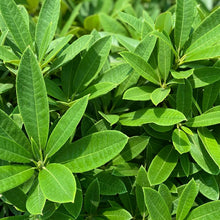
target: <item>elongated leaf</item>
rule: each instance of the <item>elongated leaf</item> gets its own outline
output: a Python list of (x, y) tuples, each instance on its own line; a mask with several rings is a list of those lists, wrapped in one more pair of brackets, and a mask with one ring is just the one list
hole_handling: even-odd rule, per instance
[(213, 201), (204, 204), (194, 209), (190, 214), (187, 219), (188, 220), (198, 220), (196, 219), (203, 220), (211, 220), (218, 219), (220, 214), (220, 201)]
[(217, 82), (208, 86), (204, 87), (203, 93), (202, 106), (202, 110), (205, 111), (211, 108), (215, 102), (218, 96), (219, 87), (220, 85), (220, 81), (218, 82)]
[(52, 72), (65, 64), (69, 61), (71, 60), (78, 54), (87, 47), (90, 40), (91, 40), (92, 36), (88, 35), (84, 35), (75, 41), (64, 50), (61, 52), (57, 58), (53, 63), (49, 71), (50, 72)]
[(0, 3), (0, 9), (2, 17), (14, 40), (21, 51), (22, 52), (25, 50), (28, 45), (32, 46), (32, 41), (28, 26), (24, 19), (21, 12), (16, 4), (13, 0), (1, 0)]
[(100, 190), (99, 181), (96, 179), (94, 179), (89, 185), (85, 194), (84, 207), (86, 211), (90, 214), (95, 214), (97, 209), (99, 205), (100, 199)]
[(48, 157), (52, 156), (55, 153), (63, 146), (68, 139), (73, 133), (80, 121), (86, 109), (88, 102), (88, 96), (86, 96), (81, 99), (77, 100), (67, 111), (61, 118), (50, 136), (46, 149), (46, 153)]
[(218, 124), (220, 119), (220, 111), (216, 111), (214, 112), (204, 113), (201, 115), (195, 117), (188, 120), (185, 124), (190, 127), (202, 127)]
[(132, 219), (132, 217), (130, 213), (125, 209), (113, 207), (114, 208), (109, 208), (103, 211), (102, 214), (105, 217), (110, 220), (128, 220)]
[(6, 47), (4, 46), (0, 46), (0, 59), (4, 61), (2, 62), (8, 62), (20, 59), (12, 52)]
[(220, 8), (215, 9), (217, 10), (213, 10), (213, 12), (203, 20), (199, 26), (198, 26), (192, 34), (191, 40), (191, 44), (189, 48), (187, 49), (186, 54), (187, 54), (190, 52), (196, 51), (210, 46), (214, 44), (218, 41), (219, 41), (220, 33), (220, 26), (219, 22), (220, 18)]
[(194, 70), (193, 77), (189, 79), (189, 80), (194, 88), (204, 87), (205, 86), (213, 83), (219, 80), (220, 80), (220, 76), (219, 74), (220, 68), (212, 67), (206, 67), (202, 68), (199, 68)]
[(77, 189), (75, 197), (74, 203), (65, 203), (63, 204), (66, 210), (67, 210), (76, 220), (79, 215), (81, 211), (82, 207), (83, 200), (83, 196), (81, 186), (79, 181), (77, 177), (75, 177), (77, 186)]
[(13, 84), (9, 83), (0, 83), (0, 94), (2, 94), (13, 88)]
[(14, 206), (19, 209), (23, 211), (27, 211), (26, 208), (26, 204), (27, 196), (21, 188), (22, 187), (17, 187), (15, 188), (14, 188), (3, 193), (3, 196)]
[(155, 89), (155, 87), (150, 86), (146, 85), (146, 86), (133, 87), (127, 90), (126, 91), (123, 95), (123, 99), (127, 100), (140, 101), (145, 101), (150, 100), (151, 96), (151, 94)]
[(185, 120), (185, 119), (184, 115), (180, 112), (176, 110), (167, 108), (151, 108), (149, 109), (141, 109), (133, 112), (122, 114), (120, 117), (120, 121), (122, 125), (129, 126), (140, 126), (144, 124), (150, 123), (154, 123), (158, 125), (165, 126), (173, 125)]
[(146, 169), (142, 166), (141, 166), (138, 172), (136, 179), (136, 191), (135, 189), (136, 195), (136, 199), (138, 208), (142, 216), (144, 216), (147, 211), (146, 205), (144, 199), (144, 195), (142, 187), (149, 187), (150, 185), (147, 174)]
[(70, 17), (69, 18), (65, 23), (65, 24), (62, 29), (60, 33), (61, 36), (65, 35), (68, 31), (72, 25), (74, 20), (78, 14), (80, 9), (82, 6), (82, 4), (78, 3), (71, 13)]
[(83, 96), (90, 94), (89, 99), (94, 99), (105, 94), (106, 94), (112, 90), (117, 87), (117, 84), (110, 82), (101, 82), (99, 83), (98, 83), (94, 85), (90, 86), (82, 92), (80, 93), (80, 97)]
[(46, 89), (43, 77), (38, 63), (35, 56), (29, 47), (24, 51), (18, 71), (16, 86), (17, 84), (17, 96), (19, 109), (27, 132), (30, 139), (32, 137), (36, 143), (41, 147), (39, 148), (44, 148), (46, 144), (48, 134), (49, 124), (49, 109), (47, 97)]
[(34, 173), (34, 169), (33, 168), (29, 166), (15, 165), (8, 165), (6, 166), (0, 166), (0, 193), (2, 193), (9, 190), (14, 188), (20, 185), (30, 179)]
[(193, 24), (194, 12), (194, 4), (193, 0), (177, 0), (176, 13), (176, 20), (174, 32), (175, 44), (177, 49), (180, 50), (183, 46), (188, 38), (191, 30), (192, 22)]
[(170, 48), (163, 40), (159, 39), (158, 48), (158, 66), (160, 73), (162, 79), (166, 82), (167, 79), (169, 75), (169, 73), (171, 66), (171, 50)]
[(3, 136), (11, 139), (20, 145), (30, 150), (30, 144), (27, 139), (27, 138), (20, 128), (17, 125), (6, 113), (1, 110), (0, 111), (0, 136)]
[(156, 36), (148, 34), (148, 35), (144, 37), (142, 41), (139, 43), (135, 49), (135, 54), (139, 55), (140, 56), (146, 61), (148, 61), (148, 58), (149, 60), (151, 54), (152, 54), (154, 48), (157, 40)]
[(151, 188), (147, 187), (143, 187), (144, 194), (145, 200), (146, 205), (149, 213), (152, 220), (171, 220), (171, 215), (169, 211), (168, 207), (161, 195), (155, 190)]
[(110, 123), (110, 127), (111, 126), (117, 123), (119, 119), (119, 116), (118, 115), (110, 114), (104, 114), (104, 113), (99, 111), (98, 113), (109, 123)]
[(218, 200), (219, 198), (219, 189), (218, 184), (216, 180), (215, 176), (208, 174), (205, 172), (200, 172), (196, 174), (195, 173), (195, 178), (197, 185), (198, 183), (200, 193), (204, 195), (207, 198), (211, 200)]
[(36, 47), (38, 53), (39, 59), (40, 60), (42, 59), (50, 43), (54, 36), (57, 26), (59, 16), (60, 8), (60, 0), (56, 0), (52, 1), (48, 0), (45, 0), (41, 8), (38, 21), (36, 27), (35, 37)]
[[(185, 55), (186, 57), (184, 61), (185, 62), (190, 62), (200, 60), (202, 60), (216, 58), (220, 57), (220, 45), (214, 45), (216, 46), (207, 47), (203, 49), (197, 50), (189, 53)], [(220, 27), (219, 29), (219, 34), (220, 32)]]
[(213, 135), (212, 134), (208, 129), (204, 127), (205, 128), (199, 128), (198, 130), (198, 134), (206, 149), (209, 154), (218, 166), (219, 168), (220, 166), (220, 146)]
[(177, 163), (178, 159), (178, 154), (176, 150), (171, 146), (166, 146), (158, 153), (152, 161), (149, 168), (148, 173), (148, 178), (151, 185), (156, 185), (161, 183), (167, 179), (168, 178), (175, 167)]
[(127, 161), (131, 160), (141, 153), (146, 147), (149, 141), (149, 137), (145, 136), (134, 136), (130, 138), (129, 139), (128, 143), (119, 155), (115, 158), (114, 158), (112, 162), (114, 165), (123, 163)]
[(127, 191), (126, 187), (122, 180), (118, 177), (112, 175), (111, 172), (107, 172), (103, 171), (94, 176), (98, 179), (98, 180), (100, 187), (100, 194), (103, 195), (113, 195), (126, 193)]
[(75, 179), (73, 175), (70, 170), (66, 167), (64, 165), (51, 163), (47, 166), (43, 168), (40, 172), (38, 177), (40, 186), (41, 189), (46, 198), (51, 201), (61, 203), (70, 202), (74, 202), (75, 195), (76, 191), (76, 184)]
[(180, 198), (178, 203), (177, 210), (176, 218), (179, 220), (183, 220), (187, 215), (191, 208), (198, 193), (198, 190), (195, 182), (193, 178), (185, 187), (182, 193), (181, 194)]
[(172, 197), (171, 193), (169, 189), (165, 184), (161, 184), (158, 189), (159, 194), (160, 194), (166, 203), (170, 211), (172, 210)]
[(168, 86), (168, 88), (158, 88), (154, 90), (151, 94), (151, 99), (154, 105), (156, 106), (164, 100), (169, 94), (171, 90)]
[(187, 117), (191, 116), (192, 106), (192, 87), (189, 81), (186, 78), (185, 83), (186, 84), (179, 84), (177, 88), (176, 101), (176, 106), (177, 110), (181, 112)]
[(67, 145), (63, 147), (55, 157), (54, 161), (64, 163), (67, 167), (71, 169), (71, 171), (76, 173), (88, 171), (98, 167), (104, 164), (119, 154), (126, 144), (128, 139), (125, 135), (118, 131), (103, 131), (95, 133), (80, 139), (72, 144)]
[(100, 18), (101, 25), (104, 30), (104, 31), (113, 33), (120, 34), (125, 36), (129, 35), (127, 33), (127, 31), (123, 25), (115, 19), (114, 19), (106, 14), (102, 13), (99, 14), (99, 20)]
[(45, 67), (49, 62), (53, 60), (53, 59), (63, 48), (71, 39), (72, 37), (72, 35), (68, 35), (65, 37), (61, 38), (60, 42), (56, 45), (56, 46), (45, 58), (43, 62), (42, 67)]
[(193, 136), (189, 136), (189, 139), (191, 143), (191, 148), (190, 153), (192, 157), (201, 168), (208, 173), (215, 175), (219, 173), (219, 169), (215, 162), (213, 160), (210, 156), (206, 150), (204, 146), (201, 142), (197, 134), (195, 133), (194, 132)]
[(36, 183), (35, 189), (33, 191), (28, 197), (26, 204), (27, 210), (33, 215), (42, 215), (42, 211), (44, 207), (46, 200), (46, 199), (40, 187), (39, 182), (37, 185)]
[(190, 69), (190, 70), (175, 72), (177, 71), (171, 70), (171, 72), (172, 76), (176, 79), (186, 79), (192, 75), (194, 71), (194, 69)]
[(167, 12), (160, 14), (157, 18), (157, 19), (155, 23), (155, 29), (156, 29), (162, 32), (163, 31), (164, 31), (169, 35), (172, 29), (172, 16), (171, 12)]
[(121, 53), (121, 55), (136, 72), (149, 81), (157, 85), (161, 84), (160, 83), (159, 77), (152, 67), (142, 58), (139, 56), (133, 53), (129, 52), (125, 52)]
[(170, 47), (170, 48), (176, 57), (178, 57), (178, 55), (172, 44), (171, 40), (170, 40), (169, 36), (164, 33), (162, 33), (158, 31), (154, 31), (149, 34), (152, 35), (153, 35), (157, 37)]
[(175, 129), (173, 132), (172, 137), (172, 141), (174, 146), (177, 151), (181, 154), (188, 152), (189, 152), (191, 147), (190, 142), (186, 134), (180, 129)]
[(80, 63), (76, 72), (73, 82), (74, 91), (77, 92), (80, 90), (82, 90), (87, 86), (88, 86), (90, 82), (94, 79), (99, 72), (103, 66), (109, 54), (110, 49), (111, 45), (111, 39), (108, 35), (107, 37), (101, 38), (100, 40), (96, 41), (94, 45), (92, 45)]
[(13, 162), (30, 163), (32, 157), (31, 153), (24, 148), (24, 147), (18, 144), (12, 140), (5, 137), (0, 136), (0, 159)]

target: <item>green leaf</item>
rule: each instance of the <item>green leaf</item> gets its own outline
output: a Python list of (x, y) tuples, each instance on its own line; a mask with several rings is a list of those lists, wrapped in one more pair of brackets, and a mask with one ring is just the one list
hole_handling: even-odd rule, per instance
[(68, 46), (68, 47), (61, 52), (57, 58), (53, 63), (50, 68), (49, 72), (52, 72), (65, 64), (71, 60), (78, 54), (83, 50), (87, 48), (88, 44), (90, 41), (92, 37), (93, 36), (87, 35), (85, 35), (81, 37)]
[(69, 20), (66, 20), (64, 25), (60, 33), (61, 36), (65, 35), (71, 27), (74, 21), (74, 20), (78, 14), (80, 9), (82, 6), (82, 4), (81, 3), (77, 3), (79, 4), (75, 5), (74, 9), (73, 9), (69, 18), (67, 19)]
[(105, 114), (102, 112), (98, 111), (98, 112), (104, 119), (110, 123), (110, 127), (111, 126), (117, 123), (119, 119), (119, 116), (118, 115), (110, 114)]
[(128, 138), (122, 133), (118, 131), (110, 131), (104, 131), (98, 132), (82, 138), (72, 144), (68, 144), (63, 147), (55, 157), (54, 161), (64, 163), (72, 172), (77, 173), (85, 172), (101, 166), (119, 154), (124, 147), (127, 142)]
[(194, 69), (190, 69), (190, 70), (175, 72), (177, 71), (171, 70), (171, 72), (172, 76), (176, 79), (186, 79), (192, 75), (194, 71)]
[(26, 204), (26, 207), (29, 213), (31, 213), (33, 215), (42, 215), (42, 211), (45, 205), (46, 199), (40, 187), (39, 183), (37, 183), (34, 187), (33, 191), (32, 191), (28, 197)]
[(179, 84), (177, 88), (176, 101), (176, 109), (184, 114), (186, 117), (190, 117), (191, 116), (192, 106), (192, 102), (193, 92), (192, 87), (190, 83), (186, 78), (185, 80), (185, 84)]
[(52, 50), (51, 51), (45, 58), (42, 62), (42, 65), (40, 66), (44, 67), (50, 62), (54, 59), (54, 58), (66, 45), (71, 39), (73, 35), (68, 35), (62, 38), (59, 38), (60, 42), (56, 44), (55, 48)]
[(215, 162), (213, 160), (210, 156), (206, 150), (204, 146), (201, 142), (197, 134), (195, 132), (193, 136), (189, 136), (189, 139), (191, 143), (191, 148), (190, 153), (192, 157), (201, 168), (208, 173), (215, 175), (219, 173), (219, 169)]
[(9, 190), (14, 188), (20, 185), (25, 182), (32, 177), (34, 173), (34, 169), (33, 168), (29, 166), (15, 165), (9, 165), (5, 166), (0, 166), (0, 193), (2, 193)]
[(5, 46), (0, 46), (0, 59), (3, 60), (4, 63), (13, 61), (18, 60), (20, 59), (10, 50)]
[(3, 19), (9, 31), (17, 45), (21, 51), (22, 52), (26, 49), (29, 44), (32, 48), (32, 41), (28, 26), (24, 19), (21, 12), (16, 4), (13, 0), (1, 0), (0, 3), (0, 11)]
[(203, 220), (211, 220), (218, 219), (220, 214), (220, 201), (213, 201), (206, 203), (202, 205), (201, 205), (190, 212), (189, 216), (188, 216), (187, 220), (198, 220), (196, 219)]
[(136, 198), (137, 206), (142, 216), (144, 216), (147, 211), (146, 206), (144, 200), (144, 195), (142, 187), (149, 187), (150, 185), (147, 174), (146, 169), (142, 166), (141, 166), (138, 171), (138, 173), (136, 179), (136, 188), (135, 192), (136, 194)]
[(121, 177), (132, 176), (136, 176), (138, 172), (138, 168), (139, 168), (138, 164), (134, 163), (131, 163), (128, 162), (114, 166), (112, 173), (113, 175)]
[(204, 113), (200, 115), (195, 117), (188, 120), (188, 121), (184, 124), (190, 127), (202, 127), (218, 124), (220, 119), (220, 111), (216, 111), (212, 112)]
[(138, 101), (146, 101), (150, 100), (151, 96), (151, 94), (155, 89), (156, 88), (148, 85), (145, 86), (133, 87), (125, 91), (125, 93), (123, 95), (123, 99), (127, 100)]
[(0, 144), (1, 142), (0, 149), (0, 159), (13, 162), (28, 163), (30, 163), (32, 159), (32, 156), (30, 152), (28, 151), (22, 146), (18, 144), (12, 140), (5, 137), (0, 136)]
[(17, 92), (18, 105), (25, 127), (28, 134), (29, 138), (33, 138), (40, 148), (44, 148), (46, 144), (48, 134), (49, 124), (49, 109), (46, 89), (43, 77), (37, 60), (31, 49), (28, 47), (25, 51), (21, 59), (21, 62), (18, 70), (16, 86)]
[(175, 167), (177, 163), (178, 159), (178, 154), (176, 150), (171, 146), (166, 146), (155, 156), (150, 165), (148, 172), (148, 178), (151, 185), (157, 185), (163, 182), (168, 178)]
[(214, 104), (218, 96), (219, 87), (220, 85), (220, 81), (217, 81), (217, 82), (205, 87), (204, 86), (203, 93), (202, 106), (202, 110), (205, 111), (211, 108)]
[(46, 149), (46, 154), (49, 158), (50, 157), (60, 149), (65, 143), (71, 135), (72, 135), (80, 121), (86, 109), (88, 102), (88, 96), (86, 96), (76, 101), (66, 112), (61, 118), (56, 126), (52, 132), (49, 138)]
[(144, 194), (145, 200), (146, 205), (149, 213), (152, 220), (171, 220), (171, 215), (169, 211), (168, 207), (161, 195), (155, 190), (151, 188), (147, 187), (143, 187)]
[(158, 66), (160, 73), (162, 79), (166, 82), (167, 79), (169, 75), (169, 73), (171, 66), (171, 50), (170, 48), (163, 40), (159, 39), (158, 44)]
[(76, 180), (77, 187), (74, 203), (65, 203), (63, 204), (66, 210), (67, 210), (76, 220), (79, 215), (81, 211), (82, 207), (83, 200), (83, 196), (81, 186), (79, 181), (77, 177), (75, 178)]
[(178, 55), (172, 44), (170, 37), (164, 32), (162, 33), (158, 31), (154, 31), (149, 34), (152, 35), (153, 35), (157, 37), (170, 47), (170, 48), (174, 54), (176, 58), (177, 56), (178, 58)]
[(164, 100), (169, 94), (171, 90), (169, 87), (167, 88), (158, 88), (154, 90), (151, 94), (151, 99), (154, 105), (156, 106), (163, 101), (164, 101)]
[[(184, 63), (186, 62), (190, 62), (200, 60), (211, 59), (220, 57), (220, 45), (216, 45), (214, 46), (208, 47), (198, 50), (191, 52), (185, 55)], [(220, 30), (219, 31), (220, 33)]]
[(9, 83), (0, 83), (0, 95), (4, 93), (13, 88), (13, 84)]
[(174, 31), (175, 44), (177, 49), (180, 50), (183, 46), (187, 40), (189, 36), (194, 17), (194, 1), (192, 0), (177, 0), (176, 13), (176, 21)]
[(122, 125), (129, 126), (140, 126), (144, 124), (150, 123), (154, 123), (158, 125), (165, 126), (173, 125), (185, 120), (185, 116), (180, 112), (176, 110), (167, 108), (144, 108), (146, 109), (141, 109), (133, 112), (122, 114), (120, 117), (120, 122)]
[(118, 34), (120, 34), (125, 36), (129, 35), (127, 33), (127, 31), (123, 25), (115, 19), (106, 14), (102, 13), (99, 14), (99, 19), (101, 23), (101, 25), (104, 31), (113, 33)]
[(200, 172), (194, 175), (195, 177), (196, 183), (198, 184), (200, 193), (204, 195), (207, 198), (211, 200), (218, 200), (219, 198), (219, 188), (218, 183), (215, 177), (215, 176), (208, 174), (205, 172)]
[(124, 162), (132, 160), (134, 158), (140, 154), (146, 147), (149, 141), (149, 137), (145, 136), (134, 136), (129, 138), (128, 142), (122, 151), (118, 156), (113, 159), (112, 163), (115, 165), (124, 163)]
[(167, 12), (160, 14), (157, 18), (155, 24), (155, 29), (160, 31), (160, 32), (164, 31), (169, 35), (172, 29), (172, 16), (171, 12)]
[(112, 90), (117, 87), (117, 84), (110, 82), (102, 82), (98, 83), (94, 85), (90, 86), (82, 92), (80, 93), (80, 97), (83, 96), (90, 94), (89, 99), (90, 100), (94, 99), (98, 97), (106, 94)]
[(220, 166), (220, 146), (213, 135), (212, 134), (207, 128), (203, 127), (198, 129), (198, 134), (207, 151), (212, 158), (218, 166), (219, 168)]
[(190, 151), (191, 145), (189, 140), (187, 136), (183, 130), (182, 132), (182, 130), (178, 128), (174, 130), (172, 134), (172, 141), (175, 148), (180, 154), (182, 154)]
[(135, 54), (136, 53), (127, 52), (123, 52), (119, 54), (126, 60), (126, 61), (135, 71), (147, 80), (157, 85), (160, 85), (160, 81), (159, 77), (152, 67), (141, 57)]
[(193, 32), (190, 41), (191, 39), (191, 44), (188, 49), (187, 48), (186, 54), (206, 48), (213, 45), (214, 44), (219, 41), (220, 35), (220, 26), (219, 22), (220, 18), (220, 8), (215, 9), (217, 10), (213, 10), (213, 12), (208, 15)]
[[(189, 157), (188, 154), (184, 154), (180, 156), (180, 163), (182, 168), (184, 172), (187, 177), (190, 175), (191, 169), (191, 162)], [(190, 147), (191, 149), (191, 146)]]
[(100, 187), (100, 194), (103, 195), (114, 195), (126, 193), (127, 191), (126, 187), (122, 180), (118, 177), (112, 175), (110, 172), (103, 171), (94, 176), (98, 179), (98, 180)]
[(99, 205), (100, 199), (100, 190), (99, 181), (96, 179), (94, 179), (89, 185), (87, 189), (85, 194), (84, 205), (85, 210), (91, 215), (91, 214), (95, 214), (97, 209)]
[(150, 57), (152, 53), (155, 46), (157, 40), (156, 36), (148, 34), (148, 35), (143, 38), (140, 42), (135, 49), (135, 54), (139, 55), (141, 57), (147, 62)]
[(73, 175), (70, 170), (66, 167), (64, 165), (51, 163), (40, 171), (38, 176), (40, 187), (43, 193), (46, 198), (47, 199), (54, 202), (63, 203), (70, 202), (74, 202), (75, 195), (76, 191), (76, 184), (75, 179)]
[(6, 113), (1, 110), (0, 111), (0, 136), (2, 136), (8, 138), (9, 138), (20, 145), (30, 150), (30, 144), (27, 139), (27, 138), (20, 128), (17, 125), (14, 120), (11, 119)]
[(184, 220), (191, 208), (198, 193), (198, 190), (195, 182), (193, 178), (185, 187), (183, 191), (180, 196), (177, 208), (177, 212), (176, 217), (178, 220)]
[(89, 49), (81, 61), (74, 76), (73, 80), (73, 84), (74, 92), (82, 91), (87, 86), (89, 85), (91, 81), (95, 78), (102, 68), (109, 54), (109, 53), (111, 46), (111, 41), (112, 43), (111, 37), (107, 36), (96, 41)]
[(109, 208), (104, 210), (102, 213), (103, 216), (110, 220), (131, 220), (132, 218), (131, 214), (126, 210), (121, 208), (115, 207), (111, 208)]
[[(194, 88), (198, 88), (206, 86), (211, 84), (219, 80), (220, 80), (220, 73), (219, 75), (220, 68), (212, 67), (202, 67), (204, 68), (199, 68), (194, 70), (193, 76), (189, 80)], [(207, 74), (208, 73), (210, 74)]]
[(35, 38), (36, 45), (36, 49), (38, 53), (39, 60), (43, 60), (42, 59), (50, 43), (54, 36), (56, 30), (59, 17), (60, 7), (60, 0), (56, 0), (52, 1), (48, 0), (45, 0), (41, 8), (38, 20), (36, 27)]
[(15, 187), (17, 188), (14, 188), (3, 193), (3, 196), (14, 206), (19, 209), (23, 211), (26, 211), (26, 203), (27, 197), (25, 193), (20, 187)]
[(172, 196), (170, 191), (168, 187), (164, 184), (160, 184), (158, 190), (159, 193), (162, 197), (166, 203), (170, 211), (172, 210)]

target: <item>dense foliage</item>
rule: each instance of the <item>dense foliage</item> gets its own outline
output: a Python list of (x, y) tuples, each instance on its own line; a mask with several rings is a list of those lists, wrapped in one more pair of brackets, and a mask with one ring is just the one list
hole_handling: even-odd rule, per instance
[(220, 151), (220, 9), (217, 1), (182, 0), (172, 1), (90, 0), (79, 1), (69, 0), (0, 0), (0, 177), (0, 219), (63, 219), (96, 219), (125, 220), (133, 219), (166, 220), (219, 219), (220, 213), (219, 191)]

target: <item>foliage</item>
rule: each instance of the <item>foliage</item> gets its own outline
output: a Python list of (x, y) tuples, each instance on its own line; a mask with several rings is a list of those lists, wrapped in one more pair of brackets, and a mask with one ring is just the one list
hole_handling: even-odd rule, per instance
[(215, 1), (177, 0), (176, 4), (171, 1), (157, 1), (103, 0), (87, 1), (60, 0), (28, 1), (0, 0), (0, 7), (0, 164), (0, 219), (118, 219), (122, 220), (137, 219), (165, 220), (172, 219), (217, 219), (220, 214), (219, 193), (220, 141), (219, 137), (220, 107), (219, 85), (220, 79), (220, 8)]

